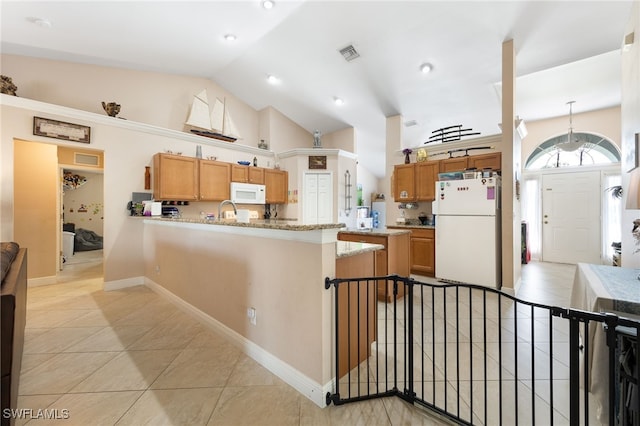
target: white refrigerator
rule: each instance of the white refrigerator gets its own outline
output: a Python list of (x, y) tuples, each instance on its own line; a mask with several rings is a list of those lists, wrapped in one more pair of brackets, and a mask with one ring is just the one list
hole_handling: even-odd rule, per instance
[(435, 270), (436, 278), (446, 281), (474, 284), (500, 289), (502, 283), (501, 262), (501, 225), (500, 221), (501, 195), (501, 182), (499, 177), (484, 178), (443, 181), (436, 182), (436, 199), (433, 203), (432, 212), (436, 215), (435, 236)]

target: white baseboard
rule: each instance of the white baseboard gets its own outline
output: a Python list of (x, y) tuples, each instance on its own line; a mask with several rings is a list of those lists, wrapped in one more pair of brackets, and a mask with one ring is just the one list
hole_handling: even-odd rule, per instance
[(135, 277), (119, 280), (104, 282), (103, 289), (105, 291), (111, 291), (131, 287), (143, 285), (145, 284), (145, 279), (142, 275), (138, 277)]
[(323, 386), (313, 380), (293, 367), (204, 312), (185, 301), (150, 279), (145, 277), (145, 285), (170, 301), (183, 311), (193, 316), (209, 328), (228, 337), (250, 357), (308, 398), (320, 407), (326, 407), (326, 393), (333, 391), (335, 382), (331, 381)]
[(57, 278), (55, 275), (53, 276), (34, 278), (29, 278), (27, 281), (27, 287), (34, 287), (46, 285), (56, 284), (58, 283)]

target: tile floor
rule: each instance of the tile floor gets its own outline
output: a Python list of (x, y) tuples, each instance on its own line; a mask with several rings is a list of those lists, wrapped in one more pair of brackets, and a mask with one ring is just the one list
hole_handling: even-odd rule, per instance
[[(157, 294), (142, 286), (108, 292), (102, 292), (102, 265), (98, 253), (76, 255), (98, 258), (69, 264), (59, 275), (57, 284), (29, 288), (26, 333), (18, 404), (20, 408), (31, 409), (34, 415), (40, 408), (68, 419), (20, 419), (15, 424), (116, 425), (434, 425), (450, 424), (435, 415), (410, 406), (398, 398), (388, 398), (321, 409), (244, 354), (222, 336), (206, 328)], [(532, 263), (523, 268), (523, 284), (517, 296), (541, 302), (568, 306), (575, 266)]]

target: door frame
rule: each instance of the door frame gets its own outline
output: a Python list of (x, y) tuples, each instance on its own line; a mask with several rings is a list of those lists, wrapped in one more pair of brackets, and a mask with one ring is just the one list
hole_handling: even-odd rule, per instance
[[(620, 163), (613, 163), (604, 165), (571, 167), (559, 168), (554, 168), (534, 170), (523, 170), (523, 182), (525, 178), (532, 178), (537, 179), (539, 183), (538, 188), (538, 193), (536, 194), (537, 202), (537, 209), (539, 222), (537, 235), (536, 236), (540, 244), (540, 260), (544, 259), (542, 236), (543, 217), (542, 210), (542, 176), (548, 174), (558, 174), (565, 173), (569, 174), (578, 172), (599, 171), (601, 178), (600, 190), (602, 197), (609, 196), (604, 190), (605, 175), (621, 174)], [(599, 230), (600, 234), (600, 240), (603, 241), (604, 233), (603, 223), (602, 222)], [(601, 217), (605, 217), (603, 211), (605, 204), (601, 202)], [(602, 250), (602, 244), (600, 244), (601, 257), (604, 261)], [(531, 239), (532, 235), (530, 232), (529, 236)]]

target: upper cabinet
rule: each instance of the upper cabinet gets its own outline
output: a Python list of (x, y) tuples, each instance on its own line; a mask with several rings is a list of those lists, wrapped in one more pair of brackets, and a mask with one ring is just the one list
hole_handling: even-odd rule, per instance
[(431, 201), (435, 200), (435, 183), (438, 179), (439, 167), (439, 161), (429, 161), (425, 162), (398, 165), (394, 167), (393, 185), (394, 191), (394, 200), (398, 202)]
[(231, 167), (231, 182), (249, 183), (260, 184), (265, 184), (265, 179), (264, 168), (247, 166), (242, 165), (232, 164)]
[(415, 201), (416, 197), (415, 187), (415, 164), (402, 164), (394, 166), (393, 185), (394, 200), (398, 202), (402, 202)]
[(402, 164), (394, 166), (394, 172), (392, 178), (392, 185), (394, 201), (399, 202), (430, 201), (435, 200), (435, 184), (438, 180), (438, 173), (463, 171), (470, 168), (475, 168), (479, 170), (486, 169), (491, 169), (495, 171), (501, 171), (501, 152), (494, 152), (492, 153), (470, 156), (455, 157), (437, 161), (430, 161), (407, 164)]
[(463, 171), (467, 169), (474, 168), (479, 170), (486, 169), (491, 169), (495, 171), (501, 171), (501, 152), (493, 152), (485, 154), (468, 156), (457, 157), (446, 159), (440, 161), (440, 172), (450, 172)]
[(153, 191), (153, 197), (157, 200), (177, 200), (194, 201), (198, 199), (198, 184), (199, 173), (198, 160), (195, 158), (159, 153), (154, 156), (153, 161), (154, 168)]
[(231, 164), (223, 162), (208, 160), (199, 160), (199, 200), (206, 201), (220, 201), (230, 199), (230, 186)]
[(468, 168), (475, 168), (479, 170), (486, 169), (491, 169), (495, 171), (501, 171), (501, 152), (495, 152), (491, 153), (473, 156), (468, 157)]
[(452, 172), (463, 171), (468, 168), (468, 161), (466, 155), (461, 157), (456, 157), (452, 158), (444, 159), (440, 161), (440, 172), (444, 173), (447, 172)]
[(288, 186), (288, 173), (285, 171), (273, 169), (264, 169), (264, 176), (266, 195), (266, 203), (271, 204), (287, 204)]
[(222, 201), (230, 198), (230, 185), (231, 181), (266, 185), (266, 203), (273, 204), (286, 204), (288, 199), (288, 175), (287, 171), (239, 165), (223, 162), (169, 154), (159, 153), (153, 157), (154, 172), (153, 177), (153, 199), (160, 200), (202, 201)]
[(430, 161), (424, 162), (416, 163), (416, 201), (431, 201), (435, 200), (435, 184), (438, 180), (439, 166), (440, 166), (438, 161)]

